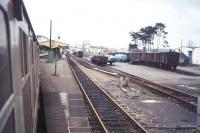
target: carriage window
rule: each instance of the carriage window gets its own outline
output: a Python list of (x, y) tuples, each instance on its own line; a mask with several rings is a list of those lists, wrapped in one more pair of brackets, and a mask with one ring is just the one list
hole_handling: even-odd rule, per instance
[(32, 46), (32, 63), (33, 65), (35, 61), (34, 56), (34, 44), (33, 42), (31, 48)]
[(35, 45), (34, 44), (35, 48), (35, 61), (37, 58), (37, 46)]
[(19, 41), (20, 47), (20, 59), (21, 61), (20, 60), (21, 64), (21, 76), (24, 77), (28, 72), (27, 56), (27, 48), (28, 38), (26, 34), (20, 29), (20, 35), (19, 39), (20, 43)]
[(0, 96), (0, 111), (2, 107), (11, 94), (12, 93), (11, 84), (11, 75), (9, 54), (8, 38), (7, 33), (7, 27), (5, 18), (4, 14), (1, 9), (1, 6), (0, 9), (0, 31), (1, 35), (0, 36)]
[(33, 51), (33, 42), (34, 41), (30, 40), (30, 53), (31, 51), (30, 55), (31, 63), (34, 64)]
[(34, 51), (33, 46), (34, 48), (33, 44), (34, 46), (34, 39), (32, 30), (30, 26), (28, 27), (29, 29), (30, 43), (30, 51), (29, 55), (30, 55), (31, 64), (34, 64)]

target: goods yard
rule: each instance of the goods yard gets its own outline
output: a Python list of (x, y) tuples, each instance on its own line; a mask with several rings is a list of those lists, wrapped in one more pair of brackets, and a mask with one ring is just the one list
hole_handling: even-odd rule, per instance
[[(197, 98), (198, 92), (192, 91), (190, 93), (186, 90), (188, 89), (179, 90), (175, 88), (173, 88), (169, 86), (158, 84), (149, 80), (144, 79), (146, 78), (141, 78), (137, 76), (121, 71), (116, 69), (114, 69), (107, 67), (103, 67), (95, 66), (89, 62), (88, 61), (79, 59), (78, 61), (83, 65), (94, 70), (97, 70), (113, 76), (121, 75), (120, 76), (128, 77), (131, 79), (129, 80), (138, 84), (143, 85), (161, 93), (165, 95), (167, 95), (176, 99), (186, 104), (190, 107), (192, 108), (196, 108), (197, 100)], [(116, 74), (111, 73), (109, 72), (113, 72)], [(95, 68), (98, 67), (98, 69)]]
[[(167, 86), (173, 87), (174, 88), (179, 89), (182, 91), (188, 91), (187, 87), (190, 87), (194, 89), (190, 89), (190, 93), (196, 96), (199, 94), (199, 90), (200, 76), (190, 76), (173, 72), (160, 69), (158, 69), (151, 67), (140, 65), (131, 65), (127, 63), (116, 63), (116, 66), (112, 66), (112, 67), (134, 75), (140, 77), (154, 82), (160, 84)], [(179, 86), (186, 86), (181, 88)], [(196, 71), (196, 74), (198, 74), (198, 71)], [(193, 72), (195, 72), (194, 70)]]
[(123, 86), (120, 90), (119, 83), (119, 79), (120, 78), (116, 77), (114, 79), (112, 74), (106, 74), (101, 72), (97, 72), (96, 69), (93, 70), (83, 67), (81, 68), (86, 70), (84, 71), (89, 74), (98, 83), (103, 87), (108, 94), (121, 104), (121, 106), (125, 108), (126, 111), (130, 113), (132, 117), (137, 118), (138, 121), (150, 132), (181, 132), (179, 133), (186, 132), (195, 132), (196, 117), (196, 113), (192, 110), (188, 109), (185, 105), (178, 104), (180, 103), (176, 101), (177, 100), (165, 95), (161, 95), (152, 91), (151, 91), (143, 86), (133, 83), (132, 82), (128, 88), (123, 88)]

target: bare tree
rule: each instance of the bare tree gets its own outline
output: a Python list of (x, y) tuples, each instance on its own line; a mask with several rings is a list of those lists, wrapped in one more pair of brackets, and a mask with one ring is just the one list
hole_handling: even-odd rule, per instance
[(165, 31), (166, 26), (164, 25), (166, 24), (160, 23), (156, 23), (155, 26), (157, 38), (157, 50), (159, 50), (160, 43), (161, 43), (161, 39), (162, 39), (164, 44), (162, 44), (164, 47), (169, 46), (167, 45), (168, 43), (166, 40), (166, 35), (169, 33)]
[(169, 34), (165, 31), (165, 27), (167, 27), (162, 23), (156, 23), (155, 26), (146, 26), (145, 28), (141, 28), (138, 32), (131, 32), (129, 33), (132, 38), (132, 40), (135, 44), (139, 45), (139, 42), (142, 42), (144, 52), (145, 51), (147, 50), (150, 51), (152, 50), (152, 45), (154, 49), (154, 44), (155, 36), (157, 36), (157, 50), (159, 49), (160, 41), (162, 38), (163, 45), (164, 47), (168, 47), (168, 42), (166, 40), (166, 35)]

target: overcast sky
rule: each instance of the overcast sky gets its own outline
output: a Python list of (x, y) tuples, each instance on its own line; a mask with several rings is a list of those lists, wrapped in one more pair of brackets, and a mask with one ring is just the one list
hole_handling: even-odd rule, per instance
[(183, 39), (185, 46), (190, 39), (196, 44), (200, 45), (200, 0), (24, 0), (29, 16), (36, 34), (43, 35), (49, 37), (49, 22), (51, 18), (53, 21), (53, 38), (54, 40), (59, 33), (63, 42), (73, 44), (77, 44), (81, 43), (85, 40), (89, 40), (91, 44), (95, 45), (99, 45), (111, 47), (116, 48), (127, 48), (131, 40), (129, 33), (131, 31), (137, 31), (141, 28), (146, 26), (153, 25), (157, 22), (161, 22), (167, 25), (166, 31), (168, 32), (168, 41), (170, 46), (175, 47), (179, 47), (181, 43), (181, 39)]

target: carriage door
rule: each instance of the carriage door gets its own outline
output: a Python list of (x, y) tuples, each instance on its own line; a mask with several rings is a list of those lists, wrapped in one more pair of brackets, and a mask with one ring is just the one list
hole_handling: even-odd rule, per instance
[(7, 18), (6, 14), (0, 4), (0, 47), (0, 132), (3, 133), (14, 133), (15, 131), (15, 126), (14, 117), (15, 119), (14, 112), (14, 96), (12, 88), (11, 70), (10, 61), (9, 42), (9, 35), (8, 31), (9, 31)]

